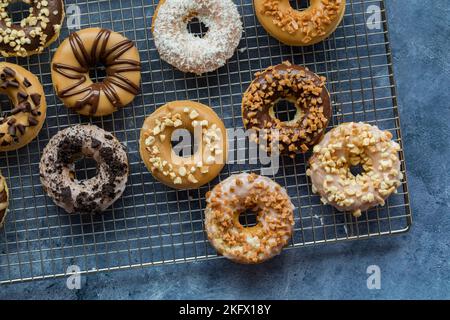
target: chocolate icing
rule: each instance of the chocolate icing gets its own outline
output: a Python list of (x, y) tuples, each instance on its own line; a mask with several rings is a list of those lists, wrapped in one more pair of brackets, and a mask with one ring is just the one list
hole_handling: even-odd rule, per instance
[[(72, 33), (69, 37), (69, 42), (72, 50), (78, 62), (81, 67), (60, 63), (53, 63), (53, 70), (70, 79), (78, 81), (72, 85), (58, 91), (57, 93), (60, 98), (66, 98), (86, 93), (84, 97), (76, 102), (74, 109), (78, 110), (82, 109), (86, 106), (90, 106), (90, 114), (96, 114), (99, 105), (101, 92), (103, 91), (113, 106), (117, 109), (123, 107), (121, 100), (115, 88), (117, 86), (134, 95), (139, 94), (139, 86), (121, 74), (125, 72), (140, 71), (142, 66), (139, 61), (127, 59), (120, 59), (120, 57), (134, 46), (133, 42), (127, 39), (115, 44), (110, 49), (106, 49), (111, 35), (111, 30), (100, 29), (91, 47), (87, 49), (78, 33)], [(99, 63), (105, 65), (107, 76), (101, 83), (94, 83), (89, 86), (78, 89), (78, 87), (88, 81), (88, 77), (89, 69), (95, 67)]]

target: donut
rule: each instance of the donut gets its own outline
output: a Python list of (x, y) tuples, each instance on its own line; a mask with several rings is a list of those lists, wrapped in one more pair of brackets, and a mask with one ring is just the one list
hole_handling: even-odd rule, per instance
[[(351, 211), (355, 217), (361, 216), (361, 212), (378, 205), (384, 205), (386, 200), (401, 184), (403, 177), (399, 155), (400, 145), (392, 140), (392, 134), (387, 131), (381, 131), (378, 127), (363, 123), (355, 123), (351, 122), (340, 125), (326, 134), (321, 142), (314, 147), (313, 154), (309, 162), (310, 167), (307, 171), (313, 186), (313, 192), (319, 194), (323, 203), (332, 205), (340, 211)], [(363, 171), (355, 176), (350, 170), (355, 166), (361, 166)]]
[(0, 173), (0, 228), (2, 228), (5, 222), (9, 205), (9, 193), (6, 181), (6, 180)]
[[(294, 158), (296, 154), (306, 152), (321, 139), (331, 118), (331, 110), (330, 97), (325, 85), (326, 79), (317, 75), (306, 68), (292, 64), (287, 61), (281, 64), (269, 67), (264, 71), (256, 74), (254, 80), (244, 94), (242, 102), (242, 115), (245, 128), (249, 130), (252, 129), (260, 133), (260, 139), (251, 134), (252, 141), (261, 142), (262, 139), (267, 143), (265, 147), (268, 152), (272, 152), (277, 146), (273, 143), (278, 143), (279, 153)], [(274, 107), (281, 100), (287, 100), (296, 105), (297, 113), (293, 120), (284, 122), (275, 117)]]
[[(141, 68), (139, 53), (132, 41), (115, 32), (106, 29), (96, 28), (88, 28), (71, 34), (58, 48), (52, 60), (51, 73), (56, 93), (66, 106), (83, 115), (96, 117), (109, 115), (132, 102), (140, 90)], [(94, 68), (101, 63), (106, 69), (106, 78), (101, 82), (94, 82), (89, 75), (90, 68)]]
[(257, 18), (266, 31), (272, 36), (285, 44), (293, 46), (307, 46), (315, 44), (322, 41), (330, 36), (336, 29), (342, 20), (344, 16), (346, 5), (346, 0), (310, 0), (310, 6), (304, 10), (297, 10), (292, 7), (289, 0), (254, 0), (254, 4)]
[(18, 23), (14, 23), (12, 19), (8, 14), (8, 5), (18, 0), (2, 0), (0, 7), (0, 52), (3, 57), (11, 57), (15, 56), (24, 57), (40, 53), (51, 44), (59, 37), (61, 26), (65, 18), (64, 5), (64, 0), (20, 0), (30, 6), (30, 11), (29, 15)]
[[(124, 192), (128, 178), (129, 168), (128, 160), (125, 148), (112, 134), (94, 125), (76, 125), (58, 132), (49, 142), (45, 148), (40, 163), (40, 178), (44, 191), (54, 200), (55, 204), (69, 213), (100, 213), (112, 205)], [(83, 157), (93, 158), (97, 163), (97, 175), (89, 179), (81, 181), (77, 180), (75, 174), (75, 161)]]
[[(141, 157), (148, 169), (157, 180), (170, 187), (177, 189), (195, 189), (213, 180), (223, 168), (227, 160), (228, 152), (227, 132), (223, 123), (216, 113), (209, 107), (199, 103), (190, 101), (175, 101), (162, 106), (146, 119), (141, 130), (140, 141), (140, 151)], [(179, 129), (188, 130), (195, 138), (195, 142), (198, 146), (198, 150), (192, 155), (188, 157), (181, 156), (173, 151), (172, 144), (172, 134)]]
[(0, 117), (0, 152), (16, 150), (30, 143), (39, 133), (45, 121), (47, 106), (43, 88), (37, 77), (25, 69), (15, 64), (4, 62), (0, 62), (0, 94), (6, 94), (11, 102), (11, 107), (9, 113), (3, 113)]
[[(293, 233), (294, 219), (294, 207), (285, 189), (269, 178), (245, 173), (231, 176), (219, 184), (210, 192), (206, 196), (207, 205), (205, 211), (205, 227), (209, 241), (219, 254), (235, 262), (246, 264), (254, 264), (261, 263), (279, 254), (288, 243)], [(245, 228), (239, 221), (239, 216), (247, 210), (254, 211), (257, 215), (257, 225)]]
[[(241, 40), (243, 29), (240, 15), (235, 4), (230, 0), (160, 0), (153, 18), (152, 29), (155, 44), (160, 54), (161, 58), (181, 71), (190, 73), (201, 74), (213, 71), (225, 65), (226, 61), (232, 57)], [(197, 37), (188, 31), (187, 24), (195, 17), (207, 27), (208, 31), (204, 37)]]

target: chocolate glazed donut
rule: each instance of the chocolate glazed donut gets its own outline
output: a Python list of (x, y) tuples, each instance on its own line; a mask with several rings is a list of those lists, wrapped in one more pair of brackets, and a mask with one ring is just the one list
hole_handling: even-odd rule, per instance
[[(125, 38), (121, 35), (106, 29), (90, 28), (71, 34), (61, 45), (56, 52), (52, 62), (52, 79), (59, 98), (70, 108), (83, 115), (92, 116), (103, 116), (108, 115), (129, 104), (140, 91), (140, 77), (141, 65), (138, 51), (131, 40)], [(106, 77), (102, 82), (96, 83), (91, 80), (89, 74), (90, 69), (96, 67), (99, 63), (104, 65), (106, 69)]]
[[(244, 95), (242, 105), (242, 115), (244, 123), (246, 129), (263, 130), (267, 137), (267, 144), (269, 153), (275, 147), (273, 143), (278, 141), (280, 154), (289, 155), (292, 159), (297, 154), (306, 152), (322, 138), (331, 117), (331, 110), (330, 97), (325, 85), (326, 79), (301, 66), (294, 65), (288, 62), (279, 65), (270, 67), (264, 71), (256, 74), (256, 77)], [(295, 118), (291, 121), (283, 122), (276, 117), (274, 109), (279, 100), (286, 100), (296, 105), (297, 111)], [(276, 130), (279, 134), (278, 138), (273, 134)], [(261, 141), (256, 137), (257, 143)]]
[(64, 6), (63, 0), (21, 0), (30, 5), (30, 14), (19, 23), (14, 23), (8, 13), (7, 6), (17, 0), (2, 0), (0, 8), (0, 53), (5, 57), (19, 56), (24, 57), (40, 53), (59, 37), (61, 26), (65, 17)]

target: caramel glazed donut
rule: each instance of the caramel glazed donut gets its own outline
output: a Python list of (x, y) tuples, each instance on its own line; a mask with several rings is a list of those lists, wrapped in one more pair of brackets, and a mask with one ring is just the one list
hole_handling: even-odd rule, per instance
[(255, 9), (258, 19), (267, 32), (280, 41), (288, 45), (297, 46), (305, 46), (312, 45), (324, 40), (332, 34), (343, 19), (346, 5), (346, 0), (310, 0), (310, 5), (307, 9), (300, 11), (293, 8), (288, 0), (254, 0)]
[[(293, 212), (295, 208), (285, 190), (275, 182), (266, 177), (244, 173), (231, 176), (218, 185), (206, 196), (207, 206), (205, 212), (205, 226), (208, 237), (211, 243), (220, 254), (236, 262), (246, 264), (254, 264), (263, 262), (279, 254), (283, 247), (287, 245), (293, 233), (294, 219)], [(247, 210), (251, 210), (257, 213), (257, 225), (245, 228), (239, 221), (239, 215)]]
[[(181, 71), (199, 74), (213, 71), (225, 65), (226, 61), (233, 56), (235, 50), (238, 46), (241, 38), (243, 29), (239, 13), (235, 4), (230, 0), (160, 0), (153, 18), (152, 28), (155, 44), (160, 54), (161, 58)], [(196, 16), (209, 30), (204, 37), (198, 37), (188, 32), (187, 25)]]
[(47, 107), (43, 88), (36, 76), (19, 66), (12, 63), (0, 62), (0, 94), (6, 94), (12, 104), (11, 111), (4, 113), (0, 116), (0, 151), (9, 151), (18, 149), (26, 145), (34, 139), (39, 133), (45, 121)]
[[(40, 163), (40, 178), (44, 189), (57, 205), (70, 213), (78, 212), (83, 213), (98, 213), (104, 211), (116, 201), (124, 192), (128, 178), (129, 168), (128, 160), (125, 148), (113, 135), (94, 125), (75, 125), (59, 132), (52, 138), (44, 150)], [(75, 161), (83, 156), (93, 158), (97, 163), (97, 175), (87, 180), (78, 181), (75, 176)]]
[[(145, 120), (141, 133), (140, 142), (140, 154), (145, 164), (155, 178), (166, 185), (176, 189), (195, 189), (213, 180), (220, 172), (226, 163), (228, 152), (227, 130), (219, 117), (210, 107), (191, 101), (173, 101), (161, 107)], [(199, 146), (197, 151), (189, 157), (182, 157), (173, 151), (171, 140), (172, 134), (178, 129), (187, 129), (194, 137)]]
[(0, 228), (3, 227), (4, 223), (6, 219), (7, 212), (9, 205), (9, 193), (5, 178), (0, 174)]
[[(401, 170), (399, 155), (400, 145), (392, 140), (392, 134), (387, 131), (382, 131), (378, 128), (364, 123), (345, 123), (327, 133), (322, 141), (314, 148), (314, 152), (310, 162), (310, 168), (307, 172), (311, 179), (313, 186), (313, 192), (320, 194), (323, 204), (329, 204), (341, 211), (351, 211), (355, 217), (361, 216), (361, 212), (369, 209), (377, 205), (384, 205), (386, 200), (401, 184), (403, 177)], [(350, 167), (361, 165), (364, 172), (355, 176), (351, 173)]]
[(65, 15), (64, 8), (64, 2), (61, 0), (20, 0), (23, 2), (30, 5), (30, 14), (16, 25), (9, 16), (7, 8), (12, 3), (17, 0), (0, 0), (0, 54), (6, 57), (18, 56), (24, 57), (40, 53), (58, 38)]
[[(133, 42), (119, 34), (106, 29), (90, 28), (73, 33), (60, 46), (57, 50), (52, 61), (52, 78), (56, 93), (66, 106), (85, 116), (106, 116), (131, 103), (140, 90), (141, 68), (139, 53)], [(106, 70), (107, 77), (100, 83), (94, 83), (89, 76), (89, 70), (99, 63), (103, 64)]]
[[(325, 85), (326, 79), (317, 75), (306, 68), (292, 64), (288, 62), (279, 65), (270, 67), (264, 71), (256, 74), (255, 78), (243, 96), (242, 107), (242, 113), (245, 129), (253, 129), (259, 132), (259, 136), (251, 136), (252, 141), (261, 142), (266, 141), (266, 149), (269, 153), (275, 150), (277, 144), (281, 154), (294, 158), (297, 153), (305, 153), (320, 140), (324, 133), (331, 117), (330, 97)], [(290, 121), (284, 122), (275, 117), (274, 107), (281, 100), (286, 100), (295, 104), (297, 111), (295, 118)]]

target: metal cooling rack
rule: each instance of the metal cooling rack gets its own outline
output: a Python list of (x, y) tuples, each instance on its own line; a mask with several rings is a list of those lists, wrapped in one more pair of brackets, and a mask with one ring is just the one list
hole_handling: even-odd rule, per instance
[[(215, 252), (209, 245), (203, 229), (203, 209), (205, 205), (205, 193), (217, 183), (231, 174), (250, 170), (257, 171), (259, 167), (246, 165), (245, 161), (227, 166), (216, 180), (198, 190), (188, 191), (174, 191), (155, 181), (141, 162), (138, 151), (139, 131), (145, 117), (167, 102), (178, 99), (191, 99), (212, 106), (229, 128), (242, 128), (240, 106), (242, 93), (250, 83), (255, 72), (286, 60), (306, 66), (327, 78), (334, 108), (332, 127), (346, 121), (365, 121), (391, 131), (398, 142), (402, 144), (384, 2), (379, 0), (347, 0), (347, 10), (343, 22), (332, 36), (324, 42), (311, 47), (297, 48), (282, 45), (267, 34), (257, 21), (251, 0), (236, 0), (245, 26), (245, 32), (237, 52), (224, 68), (204, 76), (196, 76), (181, 73), (160, 60), (149, 31), (157, 0), (66, 0), (66, 7), (77, 4), (81, 10), (81, 28), (99, 26), (117, 31), (134, 40), (140, 51), (143, 67), (142, 94), (129, 106), (111, 116), (97, 120), (81, 117), (65, 108), (54, 94), (50, 73), (50, 61), (57, 44), (40, 55), (24, 59), (7, 59), (25, 67), (40, 77), (46, 91), (48, 106), (47, 122), (38, 138), (20, 151), (0, 154), (0, 170), (7, 177), (11, 195), (10, 210), (5, 228), (0, 231), (0, 283), (7, 283), (64, 276), (69, 265), (78, 265), (82, 273), (106, 271), (216, 258)], [(40, 184), (38, 166), (41, 152), (51, 137), (61, 129), (74, 124), (91, 122), (113, 132), (128, 147), (131, 170), (128, 188), (121, 199), (105, 215), (92, 216), (69, 215), (54, 206), (53, 202), (45, 195)], [(408, 230), (411, 224), (411, 217), (406, 180), (397, 194), (389, 198), (385, 207), (373, 209), (358, 219), (321, 204), (318, 196), (312, 195), (310, 185), (305, 173), (308, 154), (292, 160), (283, 157), (280, 172), (273, 178), (286, 188), (297, 208), (295, 214), (295, 232), (290, 248), (401, 233)], [(366, 25), (368, 16), (367, 9), (373, 5), (381, 7), (382, 29), (369, 30)], [(92, 162), (78, 164), (80, 177), (91, 175), (96, 170)], [(287, 116), (289, 110), (278, 107), (279, 117)], [(60, 39), (66, 38), (70, 31), (64, 26)], [(402, 152), (402, 170), (405, 170)]]

